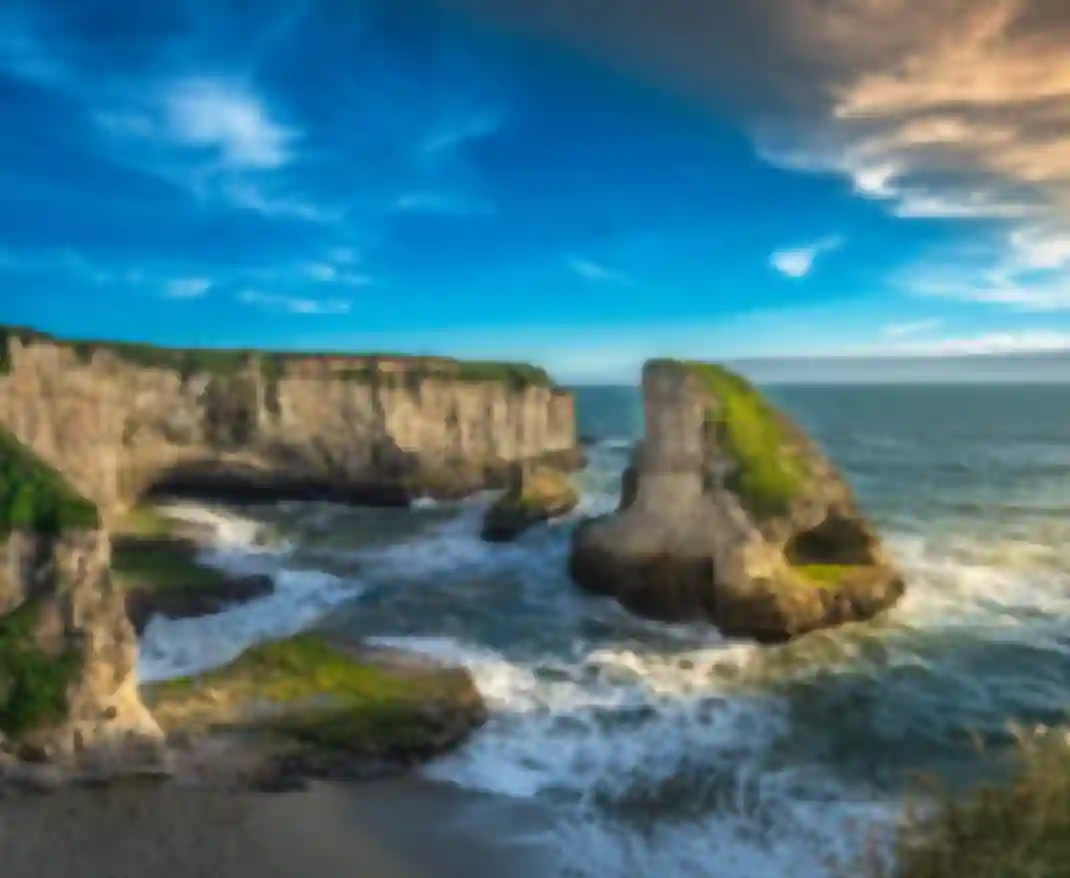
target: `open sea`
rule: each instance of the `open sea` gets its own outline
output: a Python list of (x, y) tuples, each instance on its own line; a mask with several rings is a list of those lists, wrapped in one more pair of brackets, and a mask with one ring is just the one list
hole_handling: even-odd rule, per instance
[(642, 427), (641, 399), (635, 388), (587, 388), (577, 391), (579, 433), (593, 438), (588, 469), (575, 477), (584, 497), (576, 514), (532, 531), (512, 545), (482, 543), (478, 524), (490, 496), (408, 510), (360, 510), (313, 503), (232, 509), (187, 504), (173, 507), (173, 514), (214, 524), (217, 546), (206, 558), (216, 565), (275, 574), (276, 592), (253, 603), (201, 620), (154, 620), (144, 634), (140, 662), (143, 679), (158, 679), (224, 664), (247, 645), (321, 623), (465, 664), (472, 671), (493, 716), (464, 749), (426, 768), (428, 776), (469, 788), (547, 804), (562, 875), (593, 878), (827, 876), (831, 861), (852, 857), (870, 837), (881, 839), (922, 772), (956, 785), (973, 783), (1000, 764), (998, 756), (1013, 740), (1010, 726), (1061, 728), (1070, 722), (1070, 385), (989, 385), (779, 386), (766, 390), (813, 434), (844, 472), (906, 575), (909, 593), (897, 608), (878, 622), (816, 634), (779, 648), (727, 640), (706, 626), (667, 626), (634, 619), (609, 600), (583, 595), (565, 573), (570, 532), (580, 516), (615, 509), (621, 471)]

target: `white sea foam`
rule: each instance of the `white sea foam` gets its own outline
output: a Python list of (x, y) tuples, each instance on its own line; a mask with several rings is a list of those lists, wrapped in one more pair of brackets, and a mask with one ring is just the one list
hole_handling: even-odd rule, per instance
[(209, 546), (202, 554), (202, 562), (236, 573), (268, 575), (274, 579), (274, 590), (270, 594), (210, 616), (188, 619), (171, 619), (155, 616), (148, 624), (140, 640), (138, 668), (141, 680), (152, 681), (201, 672), (231, 662), (242, 650), (261, 641), (286, 636), (309, 626), (335, 607), (359, 594), (362, 588), (357, 582), (340, 578), (321, 571), (286, 569), (284, 565), (291, 548), (285, 541), (271, 540), (269, 530), (259, 521), (220, 509), (191, 503), (178, 503), (160, 507), (163, 513), (175, 519), (201, 525), (209, 531)]
[(359, 584), (316, 571), (280, 570), (275, 574), (275, 589), (271, 594), (210, 616), (192, 619), (169, 619), (157, 616), (151, 620), (141, 638), (138, 669), (140, 679), (147, 681), (160, 680), (202, 672), (228, 663), (247, 648), (258, 643), (294, 634), (312, 625), (332, 609), (358, 595), (361, 589)]
[[(556, 842), (571, 875), (628, 878), (659, 874), (675, 876), (707, 874), (710, 864), (738, 878), (763, 878), (767, 875), (825, 876), (823, 858), (833, 853), (847, 857), (853, 851), (842, 845), (848, 821), (873, 827), (893, 813), (891, 804), (852, 800), (831, 778), (799, 770), (761, 768), (775, 742), (790, 732), (787, 717), (775, 699), (721, 694), (711, 670), (724, 663), (745, 663), (757, 647), (727, 644), (670, 657), (609, 649), (594, 650), (572, 663), (551, 659), (531, 664), (517, 664), (488, 649), (447, 638), (379, 638), (382, 644), (416, 650), (469, 668), (493, 715), (479, 735), (465, 748), (434, 763), (425, 772), (434, 778), (515, 798), (538, 798), (556, 803), (562, 818)], [(643, 814), (660, 814), (656, 824), (644, 819)], [(696, 812), (688, 807), (696, 798), (704, 803)]]

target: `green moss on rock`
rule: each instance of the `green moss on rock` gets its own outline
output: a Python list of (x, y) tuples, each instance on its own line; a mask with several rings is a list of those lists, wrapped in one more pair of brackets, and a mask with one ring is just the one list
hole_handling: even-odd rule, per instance
[(67, 710), (67, 691), (81, 667), (78, 652), (70, 648), (58, 656), (46, 654), (36, 644), (34, 635), (40, 612), (40, 605), (29, 599), (14, 610), (0, 618), (0, 732), (15, 740), (34, 730), (62, 720)]
[(737, 495), (752, 513), (761, 517), (775, 515), (786, 511), (805, 486), (805, 470), (784, 425), (783, 418), (745, 378), (719, 365), (706, 363), (688, 362), (683, 365), (704, 384), (705, 388), (716, 398), (718, 405), (709, 412), (710, 422), (717, 431), (726, 452), (734, 458), (738, 468), (727, 480), (727, 487)]
[(370, 756), (401, 752), (418, 753), (435, 749), (440, 744), (447, 713), (481, 713), (470, 702), (478, 698), (467, 674), (458, 670), (435, 668), (401, 670), (369, 663), (311, 633), (248, 649), (229, 665), (199, 677), (186, 677), (145, 687), (142, 695), (165, 731), (187, 730), (193, 727), (260, 728), (313, 747)]
[(813, 563), (796, 565), (791, 568), (807, 582), (819, 588), (834, 591), (840, 587), (848, 576), (858, 568), (854, 565)]
[(6, 428), (0, 427), (0, 540), (16, 529), (52, 535), (67, 529), (97, 529), (100, 525), (99, 511), (96, 506), (75, 492), (57, 471), (43, 462), (27, 448)]

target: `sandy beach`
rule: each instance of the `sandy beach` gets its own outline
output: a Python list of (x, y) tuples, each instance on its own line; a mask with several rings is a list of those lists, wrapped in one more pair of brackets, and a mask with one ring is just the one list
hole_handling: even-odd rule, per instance
[(4, 878), (173, 878), (258, 876), (266, 878), (445, 878), (490, 874), (507, 878), (550, 878), (550, 850), (543, 842), (529, 838), (546, 825), (547, 815), (528, 807), (416, 779), (405, 779), (355, 784), (315, 783), (305, 791), (275, 794), (226, 791), (165, 784), (105, 789), (82, 789), (7, 798), (0, 809), (0, 861)]

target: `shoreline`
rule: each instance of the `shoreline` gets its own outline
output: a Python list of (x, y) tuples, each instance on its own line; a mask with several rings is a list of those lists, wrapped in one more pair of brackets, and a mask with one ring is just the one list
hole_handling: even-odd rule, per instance
[(299, 791), (278, 793), (241, 791), (163, 784), (120, 785), (101, 789), (68, 788), (46, 795), (5, 797), (0, 815), (0, 849), (6, 878), (138, 878), (164, 873), (170, 878), (231, 878), (257, 873), (262, 878), (353, 878), (464, 878), (483, 873), (509, 878), (550, 878), (555, 873), (550, 840), (536, 838), (550, 827), (553, 816), (547, 807), (474, 792), (413, 776), (360, 782), (316, 781)]

